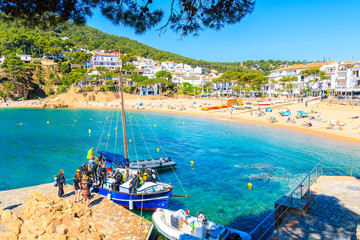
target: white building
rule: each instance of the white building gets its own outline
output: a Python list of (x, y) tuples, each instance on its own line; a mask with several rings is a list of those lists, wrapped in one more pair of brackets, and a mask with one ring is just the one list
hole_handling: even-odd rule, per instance
[(110, 70), (114, 70), (118, 68), (120, 68), (120, 58), (118, 55), (110, 53), (104, 53), (98, 52), (100, 53), (95, 53), (93, 56), (92, 66), (95, 68), (98, 67), (104, 67)]

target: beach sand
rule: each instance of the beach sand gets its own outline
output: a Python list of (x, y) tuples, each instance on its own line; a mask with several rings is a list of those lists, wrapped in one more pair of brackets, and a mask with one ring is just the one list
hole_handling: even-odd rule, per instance
[[(258, 99), (244, 99), (244, 101), (250, 101), (253, 106), (253, 110), (235, 110), (231, 113), (230, 109), (222, 109), (207, 111), (200, 110), (204, 106), (220, 106), (226, 103), (226, 100), (220, 99), (185, 97), (170, 98), (162, 97), (141, 96), (125, 94), (125, 103), (127, 109), (192, 115), (206, 117), (228, 119), (228, 120), (258, 123), (278, 127), (296, 130), (312, 134), (320, 134), (324, 136), (352, 142), (360, 143), (360, 118), (353, 118), (360, 115), (360, 106), (354, 106), (333, 104), (326, 101), (305, 106), (305, 99), (303, 103), (293, 99), (287, 99), (288, 102), (267, 106), (261, 106), (261, 111), (266, 113), (259, 118), (258, 103)], [(66, 104), (73, 108), (106, 108), (115, 109), (120, 107), (120, 100), (118, 94), (114, 93), (76, 93), (70, 90), (68, 93), (59, 95), (56, 99), (46, 99), (45, 101), (33, 100), (7, 103), (9, 106), (0, 103), (0, 107), (40, 107), (44, 102), (49, 103), (56, 103), (61, 102)], [(295, 121), (291, 123), (286, 122), (289, 117), (281, 117), (279, 113), (282, 110), (289, 110), (292, 114), (290, 118)], [(304, 118), (296, 119), (297, 111), (304, 111), (308, 113), (308, 117)], [(310, 122), (312, 127), (303, 126), (305, 122)], [(273, 112), (265, 112), (268, 107), (272, 108)], [(328, 129), (330, 126), (329, 122), (332, 123), (332, 129)], [(275, 118), (275, 121), (268, 119)]]

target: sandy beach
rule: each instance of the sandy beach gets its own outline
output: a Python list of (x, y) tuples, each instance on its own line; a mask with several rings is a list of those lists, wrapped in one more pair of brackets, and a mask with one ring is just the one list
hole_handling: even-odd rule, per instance
[[(159, 112), (191, 115), (215, 118), (221, 118), (230, 120), (257, 123), (300, 131), (312, 134), (320, 134), (324, 136), (352, 142), (360, 143), (360, 107), (347, 105), (334, 104), (329, 101), (305, 105), (306, 98), (303, 103), (293, 99), (281, 99), (282, 103), (278, 103), (267, 106), (259, 106), (259, 99), (243, 99), (247, 102), (251, 102), (252, 109), (240, 110), (233, 110), (231, 114), (230, 108), (205, 111), (201, 110), (202, 107), (220, 106), (227, 103), (225, 99), (219, 99), (185, 97), (170, 98), (160, 97), (140, 96), (125, 94), (126, 107), (127, 109)], [(0, 104), (1, 108), (18, 107), (41, 107), (45, 102), (48, 105), (60, 103), (65, 103), (72, 108), (109, 108), (114, 109), (120, 107), (120, 101), (116, 93), (76, 93), (72, 91), (61, 95), (54, 99), (18, 101), (7, 102)], [(297, 111), (305, 111), (309, 116), (302, 118), (297, 118), (298, 114)], [(287, 111), (291, 112), (291, 116), (281, 116), (279, 111)], [(266, 112), (266, 108), (271, 108), (273, 112)], [(311, 127), (308, 127), (307, 123), (311, 123)]]

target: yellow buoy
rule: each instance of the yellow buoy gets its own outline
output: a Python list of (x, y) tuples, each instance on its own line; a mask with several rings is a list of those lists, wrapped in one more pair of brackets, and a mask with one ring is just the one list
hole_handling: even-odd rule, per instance
[(20, 123), (20, 125), (23, 125), (23, 123)]
[(161, 149), (157, 148), (157, 152), (159, 152), (159, 150)]
[(154, 124), (154, 127), (156, 127), (156, 124)]
[(252, 183), (248, 183), (247, 185), (250, 190), (252, 187)]
[(117, 128), (114, 129), (117, 130)]
[(191, 163), (191, 167), (192, 165), (193, 167), (194, 161), (189, 162)]
[(49, 121), (47, 121), (47, 124), (49, 124)]
[(129, 116), (132, 118), (134, 116)]
[(130, 144), (132, 141), (130, 138), (129, 140)]
[(108, 134), (108, 138), (110, 135), (111, 134)]
[(78, 120), (73, 120), (76, 122)]
[(108, 117), (105, 118), (108, 119)]
[(89, 119), (92, 120), (92, 119), (93, 118)]
[(184, 125), (185, 123), (186, 122), (181, 123)]
[(91, 129), (88, 130), (89, 134), (91, 134)]
[(145, 117), (147, 116), (145, 115), (144, 115)]

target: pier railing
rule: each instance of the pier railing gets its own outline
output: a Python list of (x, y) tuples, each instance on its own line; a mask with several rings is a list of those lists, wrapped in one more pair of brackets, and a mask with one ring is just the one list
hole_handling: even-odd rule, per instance
[[(307, 175), (288, 196), (282, 198), (277, 207), (261, 222), (250, 232), (250, 236), (254, 239), (259, 239), (261, 240), (266, 238), (273, 232), (269, 231), (276, 228), (290, 210), (293, 209), (293, 205), (305, 198), (310, 191), (310, 188), (313, 182), (317, 180), (318, 176), (322, 175), (323, 169), (323, 162), (321, 159), (315, 166)], [(274, 217), (274, 221), (269, 224), (269, 222), (272, 217)]]

